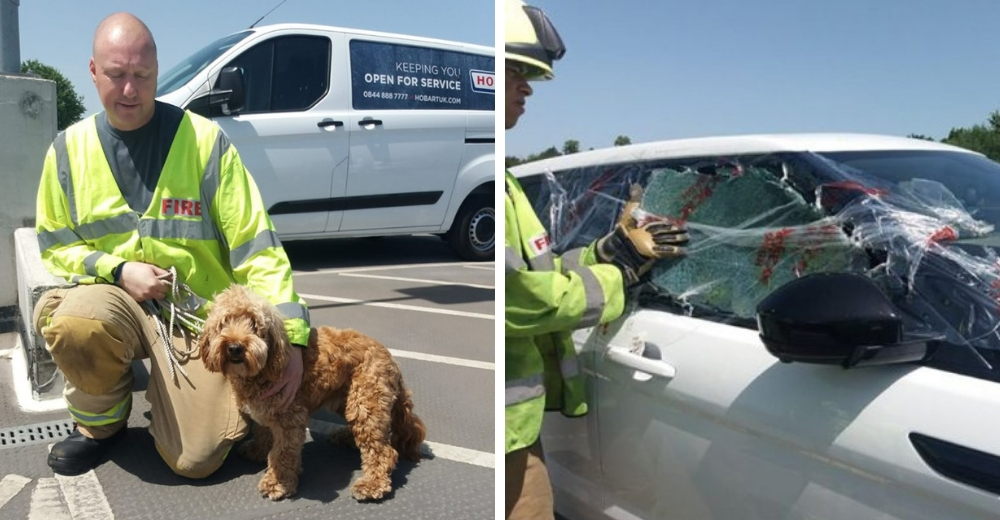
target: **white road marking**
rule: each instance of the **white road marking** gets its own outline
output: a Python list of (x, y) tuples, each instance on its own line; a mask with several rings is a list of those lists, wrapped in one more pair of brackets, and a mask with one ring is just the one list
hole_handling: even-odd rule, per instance
[(487, 264), (462, 265), (462, 267), (467, 268), (473, 269), (488, 270), (495, 270), (495, 266), (491, 263), (485, 263)]
[(42, 478), (37, 481), (36, 488), (32, 491), (28, 520), (74, 520), (60, 493), (59, 484), (54, 478)]
[[(424, 455), (489, 468), (495, 468), (495, 454), (429, 441), (424, 441), (421, 451)], [(313, 419), (309, 420), (309, 430), (325, 435), (329, 435), (345, 426), (343, 425)]]
[(494, 363), (444, 356), (422, 353), (418, 352), (389, 349), (390, 353), (396, 357), (406, 358), (453, 365), (490, 370), (495, 370)]
[(463, 266), (469, 265), (452, 262), (443, 262), (441, 263), (405, 264), (397, 265), (366, 267), (339, 269), (324, 269), (306, 272), (293, 271), (295, 276), (311, 276), (325, 274), (374, 271), (400, 269), (408, 269), (426, 267)]
[(82, 475), (70, 477), (59, 475), (55, 476), (60, 486), (74, 520), (109, 520), (115, 518), (100, 483), (94, 471), (90, 470)]
[(416, 311), (423, 312), (493, 320), (494, 316), (491, 314), (485, 314), (451, 310), (391, 303), (377, 302), (371, 302), (364, 300), (351, 299), (307, 294), (299, 294), (302, 298), (309, 299), (342, 303), (359, 304), (367, 306), (371, 306), (395, 309)]
[(425, 445), (431, 449), (431, 454), (436, 458), (440, 458), (479, 466), (489, 468), (495, 468), (495, 457), (493, 453), (483, 452), (466, 448), (433, 442), (425, 441)]
[(487, 285), (437, 280), (433, 280), (412, 278), (389, 276), (355, 273), (336, 273), (340, 276), (367, 278), (389, 280), (414, 282), (418, 283), (434, 285), (452, 285), (463, 286), (486, 289), (494, 289), (493, 285)]
[(31, 479), (19, 475), (9, 474), (4, 477), (0, 482), (0, 509), (22, 490)]

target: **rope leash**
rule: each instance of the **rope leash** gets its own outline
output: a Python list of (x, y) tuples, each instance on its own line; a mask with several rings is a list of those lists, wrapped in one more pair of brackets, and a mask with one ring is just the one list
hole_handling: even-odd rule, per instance
[[(161, 279), (169, 278), (171, 286), (167, 296), (160, 300), (148, 300), (142, 304), (156, 317), (158, 333), (163, 344), (171, 374), (172, 380), (177, 381), (177, 370), (190, 382), (190, 378), (183, 368), (182, 363), (186, 363), (195, 351), (195, 345), (183, 351), (175, 347), (172, 338), (172, 333), (178, 329), (183, 338), (184, 334), (181, 324), (185, 325), (193, 332), (199, 335), (203, 328), (205, 321), (197, 316), (196, 312), (205, 302), (185, 284), (177, 281), (176, 267), (171, 267), (169, 275), (163, 275)], [(164, 323), (164, 310), (169, 314), (169, 323)]]

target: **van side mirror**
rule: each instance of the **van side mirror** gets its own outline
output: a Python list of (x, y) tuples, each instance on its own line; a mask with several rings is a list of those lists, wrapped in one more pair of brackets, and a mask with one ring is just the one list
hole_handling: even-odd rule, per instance
[(244, 84), (243, 71), (238, 67), (233, 66), (225, 68), (220, 72), (218, 88), (212, 90), (209, 95), (209, 105), (214, 108), (218, 106), (223, 115), (233, 115), (237, 114), (244, 108), (245, 104)]
[(799, 362), (823, 364), (838, 364), (846, 368), (857, 366), (913, 362), (925, 359), (934, 350), (929, 346), (944, 336), (905, 335), (898, 309), (869, 278), (849, 273), (815, 273), (792, 281), (774, 291), (757, 305), (757, 319), (760, 336), (767, 350), (783, 362)]

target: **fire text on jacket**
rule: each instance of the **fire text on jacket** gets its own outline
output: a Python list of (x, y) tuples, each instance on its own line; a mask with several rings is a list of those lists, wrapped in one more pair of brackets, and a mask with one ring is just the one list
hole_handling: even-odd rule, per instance
[(161, 215), (166, 216), (172, 216), (176, 215), (187, 216), (202, 216), (200, 201), (188, 199), (164, 198), (161, 203)]

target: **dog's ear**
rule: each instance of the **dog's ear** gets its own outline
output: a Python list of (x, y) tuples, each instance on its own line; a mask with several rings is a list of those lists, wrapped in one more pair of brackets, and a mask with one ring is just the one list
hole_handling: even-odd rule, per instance
[(291, 347), (284, 324), (284, 318), (273, 305), (265, 301), (261, 307), (261, 311), (256, 318), (259, 329), (258, 336), (268, 345), (268, 357), (266, 365), (263, 370), (265, 379), (275, 381), (280, 379), (288, 362)]
[(220, 332), (220, 319), (217, 313), (210, 308), (207, 318), (198, 337), (197, 344), (199, 351), (199, 355), (207, 369), (211, 372), (224, 372), (224, 363), (222, 357), (222, 353), (216, 349), (212, 350), (212, 339), (218, 336)]

